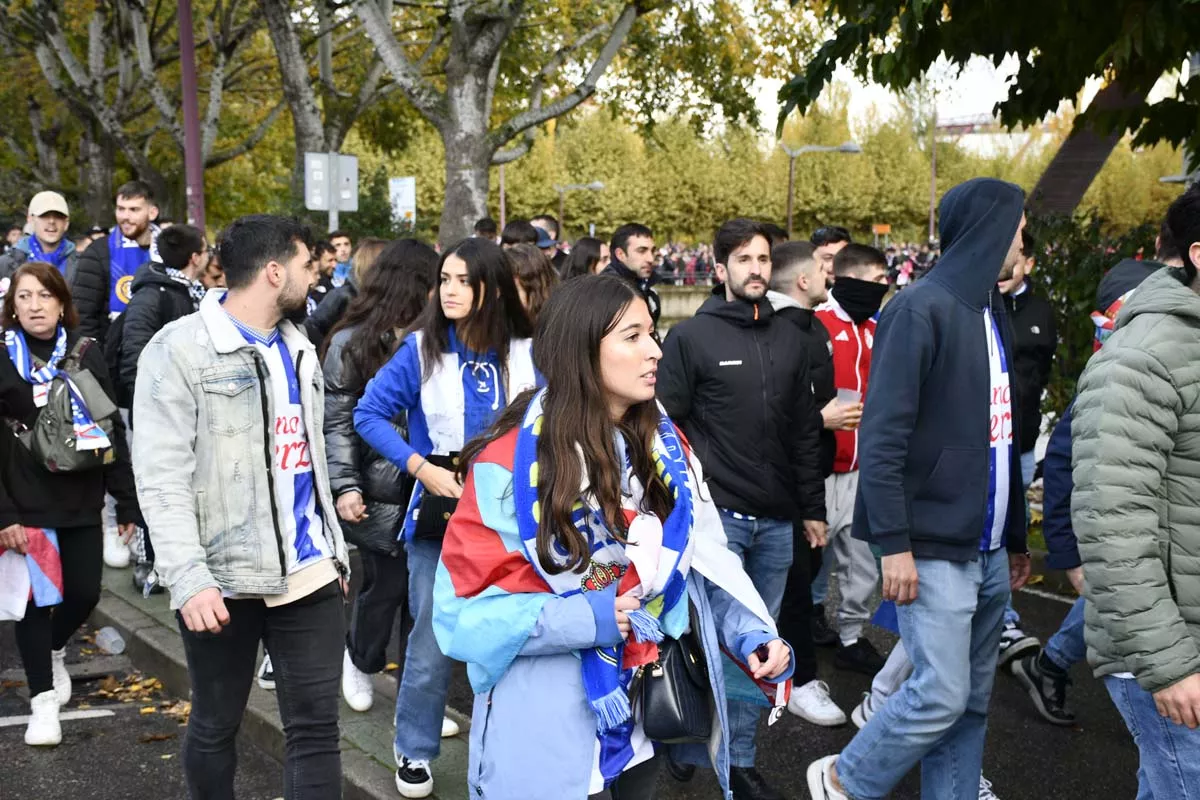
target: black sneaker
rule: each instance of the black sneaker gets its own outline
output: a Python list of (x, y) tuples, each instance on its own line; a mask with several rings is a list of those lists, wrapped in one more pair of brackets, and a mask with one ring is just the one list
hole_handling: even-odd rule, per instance
[(811, 624), (813, 643), (818, 646), (832, 647), (839, 643), (839, 636), (837, 630), (828, 623), (825, 613), (824, 604), (816, 604), (813, 608), (813, 615)]
[(665, 750), (665, 763), (668, 774), (678, 782), (685, 783), (691, 780), (695, 773), (696, 769), (695, 765), (682, 763), (674, 759), (671, 748), (667, 747)]
[(730, 767), (730, 787), (734, 800), (785, 800), (784, 796), (770, 786), (755, 768)]
[(999, 647), (998, 668), (1005, 668), (1018, 659), (1041, 647), (1040, 640), (1023, 632), (1019, 627), (1013, 624), (1006, 624), (1003, 629)]
[(885, 663), (885, 659), (871, 643), (865, 637), (861, 637), (849, 646), (840, 645), (835, 656), (835, 666), (840, 669), (858, 672), (866, 675), (873, 676), (881, 670)]
[(401, 755), (395, 781), (397, 790), (403, 798), (428, 798), (433, 792), (433, 781), (427, 761), (411, 760)]
[(1049, 722), (1056, 725), (1068, 726), (1074, 724), (1076, 718), (1074, 712), (1067, 707), (1066, 700), (1067, 688), (1071, 682), (1068, 675), (1044, 659), (1042, 650), (1013, 661), (1012, 666), (1012, 673), (1027, 691), (1040, 715)]
[(164, 589), (151, 562), (139, 561), (134, 565), (132, 573), (132, 581), (135, 588), (145, 597), (163, 593)]
[(257, 682), (260, 687), (269, 691), (273, 691), (276, 687), (276, 683), (272, 665), (269, 653), (265, 653), (263, 661), (260, 666), (257, 675)]

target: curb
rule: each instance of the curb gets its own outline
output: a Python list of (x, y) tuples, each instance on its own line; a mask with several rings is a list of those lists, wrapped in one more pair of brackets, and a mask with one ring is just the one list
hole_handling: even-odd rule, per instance
[[(137, 668), (158, 678), (168, 691), (180, 697), (190, 697), (190, 691), (185, 652), (178, 633), (105, 588), (91, 618), (98, 626), (109, 625), (118, 630), (126, 641), (126, 654)], [(357, 747), (343, 736), (341, 743), (344, 800), (396, 800), (392, 769)], [(284, 757), (284, 733), (275, 698), (255, 685), (252, 689), (239, 733), (282, 764)], [(395, 697), (395, 678), (376, 679), (377, 689), (386, 687), (387, 680), (391, 683), (391, 699)]]

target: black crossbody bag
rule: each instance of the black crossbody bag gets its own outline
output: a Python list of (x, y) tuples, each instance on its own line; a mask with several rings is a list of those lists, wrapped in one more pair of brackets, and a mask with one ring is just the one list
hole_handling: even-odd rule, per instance
[[(415, 539), (440, 541), (444, 538), (449, 521), (459, 503), (457, 498), (435, 495), (426, 490), (423, 494), (417, 513), (416, 524), (413, 535)], [(454, 452), (447, 455), (431, 455), (426, 458), (427, 464), (455, 472), (459, 466), (460, 452)]]
[(705, 653), (701, 644), (697, 614), (689, 599), (690, 630), (677, 639), (665, 638), (659, 645), (659, 660), (639, 668), (630, 687), (630, 700), (635, 717), (640, 716), (644, 732), (648, 739), (666, 744), (705, 743), (711, 739), (714, 707), (714, 702)]

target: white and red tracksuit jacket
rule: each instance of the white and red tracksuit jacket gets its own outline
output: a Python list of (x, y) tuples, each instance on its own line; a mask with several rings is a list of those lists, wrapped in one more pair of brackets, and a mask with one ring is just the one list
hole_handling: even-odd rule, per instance
[[(865, 402), (876, 326), (875, 318), (857, 326), (831, 295), (829, 300), (816, 309), (816, 314), (827, 330), (833, 349), (834, 381), (836, 389), (846, 389), (858, 391)], [(837, 445), (834, 467), (834, 473), (845, 473), (857, 470), (859, 465), (858, 440), (858, 430), (837, 430), (835, 434)]]

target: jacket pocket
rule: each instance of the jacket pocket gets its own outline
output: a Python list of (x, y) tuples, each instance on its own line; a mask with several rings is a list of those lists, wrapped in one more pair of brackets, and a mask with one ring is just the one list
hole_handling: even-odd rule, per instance
[[(982, 536), (988, 488), (988, 451), (983, 448), (943, 448), (932, 470), (912, 498), (912, 538), (935, 541), (960, 542), (977, 539)], [(1008, 503), (1006, 498), (999, 498), (1000, 502)]]
[(205, 371), (201, 376), (201, 387), (205, 401), (209, 429), (212, 433), (229, 436), (245, 433), (261, 415), (257, 402), (258, 398), (255, 390), (258, 380), (255, 374), (247, 370), (232, 371), (224, 369), (213, 372)]

